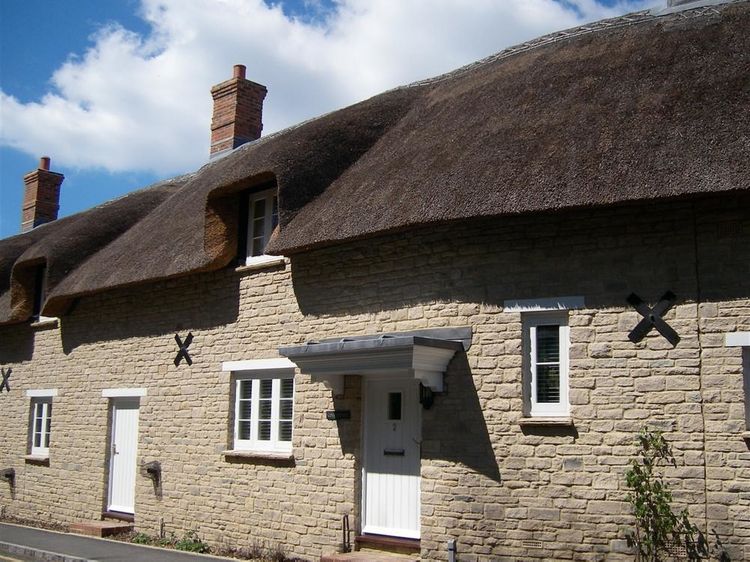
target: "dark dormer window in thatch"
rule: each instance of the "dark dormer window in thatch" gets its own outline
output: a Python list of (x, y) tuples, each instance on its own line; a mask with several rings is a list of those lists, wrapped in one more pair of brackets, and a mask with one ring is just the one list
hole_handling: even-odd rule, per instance
[(45, 274), (45, 266), (41, 266), (36, 269), (34, 279), (34, 286), (33, 303), (32, 316), (34, 321), (38, 321), (40, 317), (46, 291)]
[(273, 184), (265, 189), (255, 190), (245, 193), (242, 199), (239, 231), (240, 238), (238, 246), (239, 250), (239, 261), (248, 265), (263, 262), (269, 259), (277, 260), (275, 256), (271, 257), (265, 254), (265, 249), (278, 222), (278, 199), (276, 186)]
[(46, 266), (40, 266), (36, 268), (34, 275), (34, 290), (33, 297), (32, 322), (43, 322), (55, 320), (54, 318), (45, 316), (41, 314), (47, 293)]

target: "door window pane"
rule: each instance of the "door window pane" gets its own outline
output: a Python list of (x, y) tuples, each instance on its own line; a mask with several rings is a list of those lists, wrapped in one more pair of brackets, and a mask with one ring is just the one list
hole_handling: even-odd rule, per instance
[(401, 394), (400, 392), (393, 392), (388, 394), (388, 420), (402, 420), (402, 413), (401, 409), (402, 405)]

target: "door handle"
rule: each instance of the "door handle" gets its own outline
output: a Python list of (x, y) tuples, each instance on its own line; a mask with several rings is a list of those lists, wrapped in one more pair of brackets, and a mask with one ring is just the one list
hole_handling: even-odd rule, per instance
[(384, 448), (383, 454), (387, 456), (404, 456), (405, 452), (404, 449), (390, 449), (386, 448), (385, 450)]

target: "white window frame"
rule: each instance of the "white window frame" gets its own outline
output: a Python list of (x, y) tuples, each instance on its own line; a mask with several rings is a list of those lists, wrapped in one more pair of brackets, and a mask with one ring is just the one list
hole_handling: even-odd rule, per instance
[[(278, 430), (280, 418), (280, 402), (281, 380), (288, 379), (294, 381), (295, 369), (295, 364), (285, 358), (231, 361), (222, 363), (222, 371), (233, 373), (233, 403), (234, 421), (232, 427), (232, 436), (233, 450), (251, 452), (292, 454), (292, 441), (279, 441), (278, 436)], [(272, 392), (271, 439), (262, 441), (257, 438), (258, 429), (259, 399), (260, 380), (273, 380)], [(253, 385), (251, 411), (251, 439), (239, 439), (240, 407), (240, 386), (243, 381), (252, 381)], [(293, 384), (292, 393), (292, 440), (294, 433), (294, 409), (295, 389)]]
[[(528, 417), (566, 417), (570, 415), (569, 392), (569, 358), (570, 340), (567, 310), (562, 312), (526, 313), (522, 315), (524, 359), (523, 363), (524, 375), (525, 402)], [(558, 325), (559, 333), (559, 352), (560, 390), (559, 403), (537, 403), (536, 375), (537, 371), (536, 342), (536, 330), (538, 326)]]
[[(35, 457), (49, 457), (49, 446), (51, 442), (51, 430), (52, 408), (53, 397), (57, 396), (57, 389), (49, 389), (47, 390), (30, 390), (26, 391), (27, 397), (31, 398), (30, 405), (31, 410), (30, 431), (30, 454)], [(41, 431), (38, 432), (36, 423), (38, 414), (41, 414)], [(39, 436), (40, 446), (35, 445), (37, 436)], [(37, 411), (41, 408), (41, 412)], [(49, 424), (50, 428), (46, 428)]]
[(254, 240), (256, 234), (255, 229), (255, 222), (253, 210), (256, 202), (261, 200), (265, 201), (264, 230), (262, 234), (262, 247), (265, 248), (270, 240), (272, 234), (275, 227), (273, 220), (274, 215), (273, 211), (275, 202), (277, 211), (276, 215), (278, 223), (278, 195), (276, 187), (270, 189), (250, 194), (248, 200), (248, 207), (247, 212), (248, 216), (246, 238), (246, 265), (278, 260), (278, 256), (270, 256), (263, 253), (257, 254), (253, 254)]
[(725, 345), (728, 347), (742, 347), (742, 379), (745, 410), (745, 431), (743, 435), (744, 439), (750, 439), (750, 332), (734, 332), (725, 334)]
[[(281, 393), (281, 380), (294, 380), (294, 376), (281, 376), (245, 375), (236, 377), (235, 385), (234, 450), (282, 453), (292, 453), (292, 441), (283, 441), (279, 439), (279, 433)], [(270, 440), (262, 440), (258, 438), (259, 424), (260, 383), (264, 380), (272, 380), (270, 431)], [(251, 420), (240, 420), (240, 386), (244, 383), (252, 383), (251, 414)], [(239, 439), (239, 426), (241, 421), (250, 421), (251, 435), (250, 439)], [(294, 397), (294, 387), (292, 387), (292, 416), (290, 420), (293, 434)]]

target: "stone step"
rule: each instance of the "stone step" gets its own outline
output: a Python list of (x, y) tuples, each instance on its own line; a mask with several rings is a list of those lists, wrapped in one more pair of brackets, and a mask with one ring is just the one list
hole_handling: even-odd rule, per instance
[(72, 533), (97, 537), (104, 537), (127, 532), (133, 530), (133, 524), (127, 522), (103, 521), (86, 521), (69, 524), (69, 531)]

